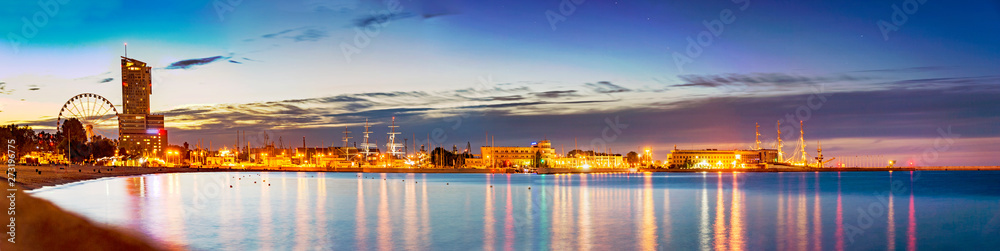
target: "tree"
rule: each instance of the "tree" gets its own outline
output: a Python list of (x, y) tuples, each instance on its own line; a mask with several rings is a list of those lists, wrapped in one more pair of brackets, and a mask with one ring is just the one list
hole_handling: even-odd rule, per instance
[[(189, 148), (190, 146), (188, 142), (184, 142), (183, 145), (183, 151), (181, 151), (181, 158), (185, 160), (186, 160), (190, 159), (189, 152), (190, 152)], [(273, 145), (270, 147), (273, 148)]]
[(542, 158), (540, 151), (536, 150), (533, 162), (535, 168), (543, 167), (547, 166), (547, 165)]
[(69, 150), (68, 154), (71, 161), (81, 161), (90, 156), (91, 154), (91, 150), (87, 145), (87, 140), (86, 133), (81, 122), (75, 118), (72, 118), (65, 121), (65, 122), (62, 126), (61, 131), (64, 135), (63, 140), (59, 145), (59, 150)]
[(75, 118), (67, 119), (60, 129), (63, 132), (64, 136), (69, 136), (73, 142), (80, 142), (82, 143), (87, 141), (87, 137), (86, 132), (81, 122)]
[(98, 158), (109, 157), (114, 156), (115, 152), (116, 146), (115, 142), (113, 140), (101, 137), (101, 136), (96, 135), (91, 137), (91, 141), (87, 143), (87, 147), (89, 148), (93, 158), (97, 159)]
[(39, 132), (36, 136), (36, 140), (34, 141), (38, 143), (37, 149), (41, 151), (51, 152), (56, 150), (56, 144), (61, 141), (61, 134), (57, 132), (56, 134), (52, 134), (47, 132)]
[(632, 166), (639, 163), (639, 157), (637, 153), (633, 151), (631, 151), (627, 153), (625, 158), (627, 163), (632, 164)]
[(32, 128), (28, 126), (20, 126), (11, 124), (4, 126), (0, 126), (0, 138), (3, 138), (4, 143), (8, 143), (12, 138), (14, 141), (14, 147), (17, 152), (17, 156), (21, 156), (36, 148), (37, 143), (36, 136)]

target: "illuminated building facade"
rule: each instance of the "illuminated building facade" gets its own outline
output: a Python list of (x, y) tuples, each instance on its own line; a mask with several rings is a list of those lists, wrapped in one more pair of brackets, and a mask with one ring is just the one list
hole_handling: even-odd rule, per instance
[(150, 114), (151, 76), (151, 68), (146, 63), (126, 57), (121, 58), (123, 113), (118, 115), (119, 125), (119, 147), (123, 149), (130, 154), (142, 155), (163, 157), (168, 135), (164, 123), (164, 115)]
[(762, 164), (774, 164), (779, 162), (778, 157), (778, 151), (774, 149), (746, 150), (721, 150), (715, 149), (693, 150), (683, 150), (673, 149), (668, 157), (668, 162), (671, 166), (685, 168), (683, 167), (716, 169), (727, 168), (755, 168)]
[(574, 156), (561, 157), (553, 159), (551, 167), (562, 168), (580, 168), (584, 169), (595, 168), (621, 168), (626, 166), (623, 156), (620, 154), (596, 153), (592, 155), (588, 154), (582, 154)]
[(531, 146), (527, 147), (519, 147), (503, 146), (499, 147), (491, 146), (485, 146), (481, 147), (482, 160), (467, 160), (467, 163), (476, 163), (488, 167), (526, 167), (532, 165), (537, 153), (539, 154), (543, 162), (551, 160), (556, 157), (555, 150), (551, 146), (551, 142), (547, 140), (537, 142), (533, 142)]

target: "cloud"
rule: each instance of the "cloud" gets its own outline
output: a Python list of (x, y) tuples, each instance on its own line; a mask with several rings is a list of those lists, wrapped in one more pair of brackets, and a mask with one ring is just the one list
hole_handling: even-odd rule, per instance
[[(285, 38), (290, 39), (295, 42), (318, 41), (328, 36), (327, 31), (318, 28), (302, 27), (298, 27), (300, 28), (287, 29), (279, 32), (266, 34), (260, 36), (259, 38), (266, 39)], [(243, 41), (250, 42), (256, 40), (252, 38), (250, 39), (246, 39)], [(301, 33), (291, 35), (297, 31)]]
[(508, 96), (503, 96), (493, 97), (490, 99), (497, 101), (514, 101), (521, 100), (525, 99), (525, 98), (519, 95), (512, 95)]
[[(753, 143), (753, 123), (760, 123), (763, 138), (774, 139), (775, 121), (799, 114), (799, 107), (813, 107), (805, 120), (807, 142), (821, 141), (830, 156), (857, 152), (862, 149), (921, 153), (924, 149), (904, 149), (900, 142), (917, 142), (928, 137), (931, 146), (938, 129), (951, 127), (966, 143), (986, 138), (999, 138), (1000, 115), (995, 110), (1000, 106), (998, 77), (915, 79), (881, 83), (882, 88), (831, 92), (821, 104), (808, 93), (769, 93), (765, 95), (683, 97), (664, 100), (642, 98), (660, 94), (635, 92), (627, 99), (608, 99), (606, 92), (621, 89), (609, 85), (583, 84), (555, 90), (533, 90), (534, 85), (487, 89), (432, 92), (374, 92), (252, 103), (191, 106), (156, 112), (166, 115), (173, 140), (215, 139), (218, 143), (235, 130), (261, 131), (265, 130), (286, 133), (287, 138), (300, 138), (305, 135), (311, 138), (329, 137), (331, 128), (358, 127), (367, 118), (380, 127), (394, 116), (406, 135), (425, 135), (437, 129), (444, 130), (449, 138), (435, 145), (462, 143), (479, 138), (486, 131), (502, 133), (505, 144), (547, 138), (563, 143), (579, 138), (582, 145), (602, 136), (601, 131), (606, 125), (605, 119), (619, 119), (629, 126), (610, 147), (619, 149), (623, 146), (677, 144), (682, 148), (711, 147), (720, 148), (746, 148)], [(784, 133), (788, 151), (797, 137), (797, 123), (785, 122), (781, 125), (794, 127)], [(51, 126), (52, 121), (42, 121), (38, 125)], [(460, 118), (462, 126), (451, 129)], [(605, 92), (593, 90), (595, 86), (603, 87)], [(887, 149), (874, 149), (875, 145)]]
[(892, 88), (915, 89), (938, 89), (945, 88), (955, 92), (997, 92), (1000, 88), (1000, 76), (984, 76), (980, 77), (959, 77), (937, 78), (911, 79), (888, 82), (881, 84)]
[(890, 69), (878, 69), (870, 70), (852, 71), (859, 73), (908, 73), (921, 72), (938, 71), (947, 69), (947, 67), (935, 66), (921, 66), (919, 67), (892, 68)]
[(229, 60), (230, 63), (241, 64), (243, 63), (233, 60)]
[(425, 19), (427, 19), (437, 17), (458, 14), (456, 13), (430, 13), (426, 14), (422, 14), (421, 17)]
[(832, 76), (811, 76), (795, 75), (783, 73), (759, 73), (745, 74), (731, 73), (729, 74), (691, 75), (683, 75), (677, 76), (685, 83), (672, 85), (672, 87), (707, 87), (711, 88), (722, 87), (783, 87), (810, 85), (821, 83), (840, 82), (855, 82), (867, 80), (871, 78), (853, 76), (844, 74)]
[(358, 0), (310, 0), (304, 2), (304, 4), (308, 10), (311, 10), (315, 12), (344, 12), (356, 9), (361, 2)]
[(299, 34), (291, 38), (296, 42), (311, 41), (317, 41), (328, 36), (326, 32), (322, 30), (316, 29), (308, 29)]
[(585, 84), (590, 87), (594, 90), (600, 93), (613, 93), (628, 92), (632, 90), (610, 83), (606, 81), (602, 81), (595, 84), (589, 83)]
[(536, 96), (543, 98), (556, 98), (570, 96), (576, 96), (576, 90), (566, 90), (562, 91), (550, 91), (538, 93), (535, 93)]
[(383, 25), (386, 23), (396, 20), (413, 17), (416, 15), (406, 12), (400, 13), (378, 14), (373, 14), (356, 18), (353, 22), (354, 26), (362, 28), (365, 28), (372, 25)]
[(106, 78), (101, 80), (100, 79), (99, 83), (106, 83), (110, 82), (114, 80), (114, 78)]
[(5, 94), (9, 95), (14, 91), (11, 89), (7, 89), (7, 83), (5, 82), (0, 82), (0, 94)]
[(209, 64), (217, 61), (221, 59), (228, 59), (231, 57), (215, 56), (211, 57), (192, 59), (184, 60), (172, 63), (164, 69), (170, 70), (175, 69), (189, 69), (194, 66), (203, 65)]
[(292, 32), (300, 28), (295, 28), (297, 29), (289, 29), (285, 30), (275, 33), (266, 34), (261, 36), (261, 38), (274, 38), (280, 35), (281, 35)]

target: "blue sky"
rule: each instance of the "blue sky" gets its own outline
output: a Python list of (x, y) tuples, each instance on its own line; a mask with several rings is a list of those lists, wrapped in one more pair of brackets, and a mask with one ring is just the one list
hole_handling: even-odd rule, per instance
[[(240, 1), (183, 1), (168, 4), (136, 1), (69, 1), (50, 13), (33, 1), (8, 1), (0, 5), (0, 86), (0, 122), (33, 124), (40, 129), (52, 129), (57, 111), (68, 98), (80, 93), (96, 93), (120, 104), (121, 95), (115, 80), (120, 78), (117, 58), (123, 54), (122, 43), (129, 42), (129, 56), (153, 65), (153, 111), (166, 114), (173, 145), (200, 139), (228, 142), (236, 129), (296, 138), (306, 135), (327, 143), (340, 140), (335, 131), (370, 118), (380, 123), (395, 115), (418, 137), (444, 128), (448, 139), (435, 141), (435, 145), (480, 145), (487, 130), (503, 136), (498, 142), (513, 146), (548, 137), (561, 143), (599, 138), (605, 119), (625, 116), (633, 126), (609, 144), (613, 149), (652, 144), (663, 157), (674, 144), (691, 148), (743, 148), (751, 141), (754, 122), (774, 130), (774, 122), (795, 111), (820, 86), (833, 96), (806, 121), (809, 141), (823, 140), (827, 155), (852, 155), (877, 152), (902, 160), (923, 154), (922, 145), (933, 145), (939, 127), (954, 126), (964, 137), (939, 162), (1000, 165), (996, 152), (998, 105), (988, 96), (997, 94), (1000, 59), (1000, 1), (926, 1), (885, 37), (878, 22), (893, 22), (894, 6), (904, 8), (906, 1), (582, 1), (520, 1), (402, 0), (389, 21), (364, 22), (390, 9), (390, 1)], [(695, 56), (687, 54), (690, 44), (727, 10), (735, 17)], [(364, 47), (354, 41), (360, 29), (376, 33)], [(25, 32), (23, 19), (40, 21), (35, 34)], [(342, 48), (345, 44), (359, 48), (348, 60)], [(686, 55), (691, 60), (678, 68), (676, 55)], [(549, 12), (564, 17), (552, 25)], [(454, 126), (455, 118), (463, 118), (463, 126)]]

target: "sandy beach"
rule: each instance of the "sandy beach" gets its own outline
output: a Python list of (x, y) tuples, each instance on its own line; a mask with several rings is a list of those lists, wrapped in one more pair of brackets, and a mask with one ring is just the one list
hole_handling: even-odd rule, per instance
[[(5, 197), (13, 197), (15, 237), (13, 243), (9, 242), (10, 234), (5, 234), (5, 239), (0, 245), (0, 250), (183, 250), (184, 248), (168, 243), (156, 243), (147, 239), (141, 234), (93, 222), (81, 216), (64, 210), (45, 200), (36, 198), (24, 192), (46, 186), (51, 186), (106, 177), (127, 176), (158, 173), (189, 172), (198, 172), (206, 170), (186, 168), (100, 167), (89, 166), (16, 166), (16, 174), (13, 188), (7, 188)], [(10, 181), (5, 171), (2, 179)], [(4, 232), (9, 231), (11, 227), (7, 227)]]

